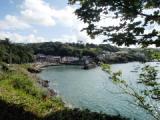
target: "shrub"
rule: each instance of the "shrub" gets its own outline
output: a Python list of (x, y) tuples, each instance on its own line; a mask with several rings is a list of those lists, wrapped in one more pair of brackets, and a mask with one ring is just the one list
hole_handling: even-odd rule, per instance
[(27, 93), (28, 94), (29, 94), (36, 97), (41, 98), (42, 98), (43, 94), (44, 94), (43, 91), (37, 88), (38, 86), (37, 87), (35, 82), (34, 84), (34, 81), (28, 79), (24, 76), (15, 76), (14, 78), (13, 76), (12, 85), (15, 89), (20, 89)]

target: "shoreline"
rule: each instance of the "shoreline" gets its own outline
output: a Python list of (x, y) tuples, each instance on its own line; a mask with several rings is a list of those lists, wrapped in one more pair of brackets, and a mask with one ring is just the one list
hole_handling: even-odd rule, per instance
[[(25, 72), (26, 69), (26, 75), (27, 73), (28, 77), (30, 77), (34, 80), (35, 80), (38, 85), (43, 89), (45, 89), (47, 93), (46, 92), (46, 97), (57, 97), (58, 96), (56, 90), (52, 89), (49, 87), (49, 83), (50, 81), (49, 80), (45, 80), (39, 77), (38, 74), (39, 73), (44, 69), (41, 68), (47, 67), (49, 66), (43, 66), (45, 65), (41, 66), (38, 66), (38, 67), (34, 65), (36, 64), (33, 63), (29, 64), (27, 66), (27, 64), (23, 66), (19, 66), (24, 69), (23, 71)], [(34, 71), (29, 71), (32, 70)], [(25, 67), (26, 66), (28, 67)], [(64, 102), (63, 103), (64, 105)]]
[[(49, 80), (45, 80), (39, 77), (38, 74), (39, 73), (31, 73), (29, 72), (33, 78), (33, 75), (37, 77), (35, 78), (38, 84), (43, 88), (47, 89), (48, 93), (49, 96), (52, 97), (56, 97), (56, 96), (61, 98), (62, 97), (58, 94), (57, 90), (53, 89), (55, 88), (50, 88), (49, 85), (50, 81)], [(38, 68), (42, 71), (39, 72), (41, 72), (48, 67), (53, 66), (59, 66), (68, 65), (68, 66), (72, 64), (57, 64), (59, 65), (52, 64), (48, 64), (46, 65), (42, 65)], [(66, 107), (73, 108), (74, 108), (71, 104), (66, 102), (63, 100), (62, 101)], [(134, 62), (120, 63), (114, 63), (117, 64), (124, 64), (137, 62), (135, 63), (142, 63), (140, 62), (134, 61)], [(147, 62), (145, 63), (149, 63), (151, 62)], [(160, 62), (156, 62), (156, 63), (160, 63)], [(114, 65), (113, 63), (112, 65)]]
[(15, 64), (13, 64), (8, 67), (9, 68), (7, 71), (3, 71), (2, 69), (3, 75), (4, 76), (0, 77), (1, 82), (0, 86), (1, 88), (0, 97), (1, 99), (0, 100), (2, 100), (8, 104), (11, 104), (17, 107), (21, 106), (24, 110), (24, 112), (28, 111), (31, 113), (35, 114), (37, 117), (42, 118), (50, 114), (50, 113), (54, 113), (55, 111), (64, 110), (65, 108), (64, 103), (60, 97), (58, 97), (55, 90), (49, 88), (46, 83), (48, 83), (47, 82), (41, 79), (37, 74), (28, 72), (27, 69), (27, 68), (31, 66), (31, 64), (23, 64), (19, 65)]
[[(42, 64), (39, 68), (39, 70), (42, 70), (38, 73), (29, 73), (36, 76), (37, 83), (40, 84), (43, 88), (47, 89), (48, 93), (49, 91), (50, 96), (55, 97), (53, 96), (57, 96), (61, 98), (62, 97), (58, 94), (57, 90), (53, 89), (55, 88), (50, 88), (49, 85), (50, 81), (49, 80), (45, 80), (39, 77), (38, 74), (48, 67), (53, 66), (58, 66), (69, 65), (67, 66), (72, 65), (74, 64), (48, 64), (46, 65)], [(134, 61), (134, 62), (120, 63), (115, 63), (111, 65), (118, 64), (124, 64), (137, 62), (135, 63), (142, 63), (138, 61)], [(71, 108), (66, 104), (69, 104), (67, 102), (63, 101), (65, 105), (67, 105), (67, 107)], [(147, 62), (145, 63), (149, 63), (151, 62)], [(156, 63), (160, 63), (160, 62), (156, 62)], [(79, 66), (78, 64), (77, 66)], [(74, 107), (70, 107), (72, 108)]]
[(35, 78), (36, 82), (41, 86), (39, 87), (43, 87), (42, 88), (47, 90), (47, 95), (45, 96), (50, 97), (57, 97), (58, 95), (55, 89), (51, 89), (49, 86), (49, 82), (51, 81), (47, 80), (44, 80), (37, 75), (37, 73), (30, 73), (31, 75), (32, 77), (32, 75), (36, 77)]
[[(38, 74), (40, 73), (30, 73), (30, 74), (35, 76), (36, 78), (37, 83), (43, 88), (47, 89), (47, 90), (49, 93), (50, 97), (59, 97), (62, 101), (65, 107), (70, 109), (74, 109), (76, 107), (72, 107), (74, 106), (61, 98), (63, 97), (60, 96), (60, 94), (58, 94), (57, 90), (53, 89), (55, 88), (50, 88), (49, 85), (50, 81), (49, 80), (45, 80), (39, 77)], [(42, 65), (38, 68), (42, 71), (41, 72), (46, 68), (52, 66), (59, 66), (68, 65), (72, 65), (70, 64), (59, 64), (57, 65), (53, 64), (50, 64), (46, 65)]]
[(64, 107), (71, 109), (74, 109), (76, 107), (72, 107), (74, 106), (70, 103), (69, 103), (63, 99), (62, 98), (61, 96), (56, 89), (52, 88), (49, 87), (50, 80), (49, 82), (49, 80), (45, 80), (41, 79), (38, 75), (37, 77), (37, 74), (35, 74), (38, 80), (37, 81), (38, 84), (43, 88), (47, 89), (49, 96), (50, 97), (57, 97), (61, 99), (64, 105)]

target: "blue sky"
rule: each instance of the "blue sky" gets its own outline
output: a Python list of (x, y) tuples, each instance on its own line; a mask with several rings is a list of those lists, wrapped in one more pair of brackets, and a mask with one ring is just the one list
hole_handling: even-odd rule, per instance
[[(81, 21), (78, 20), (76, 15), (74, 14), (75, 8), (76, 10), (75, 6), (71, 6), (67, 4), (69, 2), (66, 0), (1, 0), (0, 9), (1, 7), (0, 14), (0, 39), (9, 38), (13, 42), (24, 43), (53, 41), (53, 42), (57, 41), (64, 42), (71, 42), (84, 41), (84, 43), (88, 42), (91, 43), (95, 43), (97, 44), (102, 43), (103, 40), (107, 38), (107, 36), (99, 36), (95, 38), (97, 39), (91, 40), (85, 32), (81, 32), (81, 29), (85, 27), (85, 24)], [(109, 26), (118, 25), (120, 22), (120, 18), (116, 19), (108, 18), (107, 19), (103, 19), (96, 25), (103, 26)], [(150, 26), (148, 27), (150, 28), (146, 29), (146, 32), (150, 31), (154, 29), (160, 29), (160, 27), (156, 25), (154, 26)], [(148, 11), (144, 11), (144, 12), (152, 14), (154, 10), (146, 10)], [(139, 20), (143, 18), (141, 18), (136, 19)]]
[(100, 43), (101, 41), (97, 40), (93, 40), (90, 39), (85, 32), (80, 32), (80, 31), (85, 25), (85, 24), (78, 20), (76, 16), (74, 14), (75, 6), (71, 6), (67, 4), (69, 2), (66, 0), (1, 0), (0, 9), (1, 7), (0, 16), (0, 38), (2, 39), (6, 37), (10, 38), (12, 42), (21, 42), (25, 43), (34, 42), (56, 41), (67, 42), (76, 42), (80, 40), (84, 41), (85, 42), (90, 42), (97, 43), (97, 41)]

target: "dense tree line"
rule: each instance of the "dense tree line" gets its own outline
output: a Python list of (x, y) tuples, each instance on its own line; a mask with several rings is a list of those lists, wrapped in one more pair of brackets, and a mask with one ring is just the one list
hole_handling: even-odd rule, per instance
[(46, 42), (44, 43), (40, 43), (28, 44), (28, 45), (32, 50), (33, 48), (34, 53), (37, 54), (53, 55), (58, 56), (73, 56), (77, 57), (88, 56), (95, 57), (99, 54), (103, 52), (101, 51), (105, 51), (116, 52), (120, 50), (116, 47), (106, 44), (97, 45), (93, 44), (86, 44), (70, 43), (63, 43), (65, 44), (58, 42)]
[[(52, 42), (37, 43), (23, 44), (16, 44), (10, 43), (8, 39), (4, 40), (1, 40), (0, 43), (0, 61), (8, 63), (19, 63), (17, 64), (32, 62), (34, 61), (34, 55), (39, 54), (51, 55), (58, 56), (62, 56), (60, 57), (67, 56), (72, 56), (81, 58), (81, 57), (85, 56), (89, 56), (93, 58), (95, 58), (96, 62), (98, 60), (98, 56), (102, 54), (106, 54), (106, 52), (110, 52), (114, 54), (114, 52), (116, 57), (114, 57), (111, 54), (109, 58), (104, 58), (102, 61), (106, 63), (119, 63), (123, 62), (142, 61), (147, 61), (151, 59), (155, 50), (158, 53), (154, 55), (157, 55), (159, 52), (157, 50), (151, 49), (152, 50), (146, 49), (136, 49), (124, 48), (120, 48), (107, 44), (102, 44), (98, 45), (94, 44), (87, 44), (70, 43)], [(124, 55), (123, 53), (118, 55), (115, 53), (119, 51), (128, 51), (128, 53)], [(146, 55), (142, 56), (136, 53), (143, 53)]]
[(17, 63), (19, 64), (24, 63), (33, 62), (34, 59), (32, 50), (25, 45), (14, 44), (10, 43), (8, 39), (4, 40), (0, 40), (0, 60), (1, 62), (12, 63)]
[[(107, 44), (98, 44), (100, 45), (92, 44), (88, 44), (90, 43), (85, 44), (71, 43), (51, 42), (46, 42), (44, 43), (35, 43), (27, 44), (28, 47), (33, 50), (35, 55), (38, 54), (52, 55), (57, 56), (62, 56), (60, 57), (67, 56), (72, 56), (81, 58), (81, 57), (85, 56), (89, 56), (96, 59), (97, 61), (97, 57), (102, 54), (106, 54), (106, 52), (110, 52), (113, 53), (108, 59), (104, 58), (102, 61), (106, 63), (119, 63), (126, 62), (139, 61), (143, 62), (146, 61), (150, 61), (153, 59), (152, 54), (159, 49), (153, 49), (135, 48), (120, 48)], [(124, 55), (123, 53), (121, 54), (117, 54), (115, 53), (119, 51), (125, 51), (128, 53)], [(114, 52), (116, 57), (114, 57), (113, 58)], [(148, 52), (151, 51), (153, 52)]]

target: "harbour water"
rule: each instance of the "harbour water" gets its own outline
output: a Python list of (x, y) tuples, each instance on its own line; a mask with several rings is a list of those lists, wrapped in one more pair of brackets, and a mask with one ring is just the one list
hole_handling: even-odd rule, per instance
[[(105, 72), (99, 67), (92, 69), (88, 70), (84, 70), (79, 66), (51, 66), (42, 71), (39, 75), (42, 79), (51, 81), (50, 82), (50, 88), (51, 88), (55, 89), (64, 101), (69, 105), (73, 107), (84, 109), (89, 109), (93, 111), (101, 112), (114, 115), (121, 115), (132, 119), (132, 120), (136, 119), (137, 120), (152, 120), (153, 118), (145, 111), (141, 108), (130, 103), (135, 101), (134, 100), (133, 98), (127, 95), (121, 94), (121, 89), (116, 85), (111, 82), (113, 81), (109, 79), (109, 75)], [(140, 87), (137, 83), (141, 69), (141, 68), (145, 65), (138, 62), (132, 62), (134, 63), (116, 64), (111, 65), (112, 71), (114, 72), (120, 70), (122, 71), (123, 75), (122, 74), (122, 79), (124, 79), (128, 81), (128, 83), (136, 89), (140, 89)], [(158, 63), (153, 62), (151, 63), (145, 63), (157, 67), (155, 68), (160, 70), (160, 64)]]

